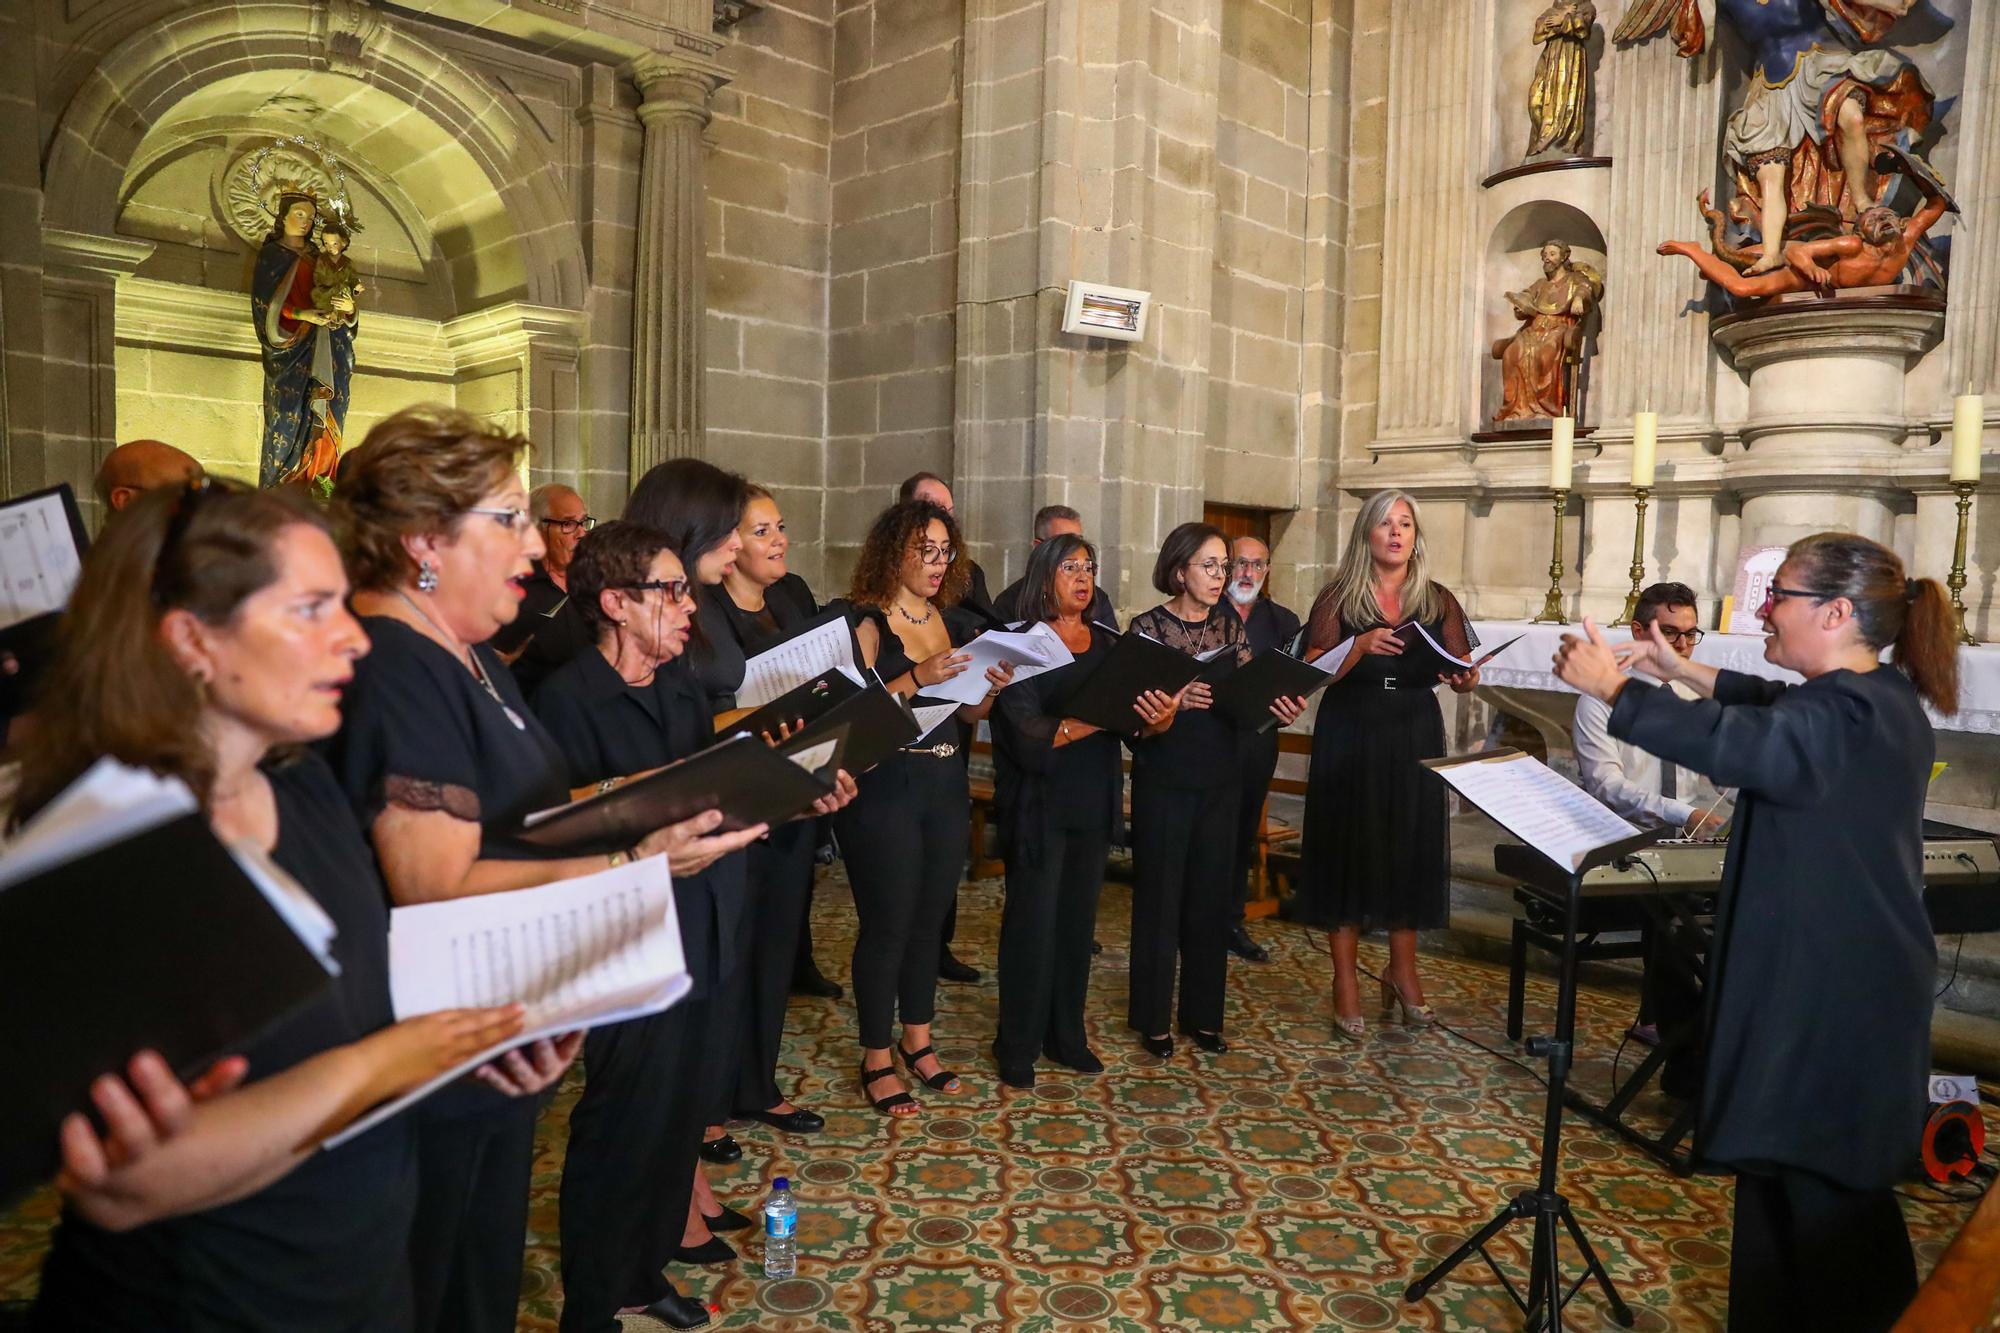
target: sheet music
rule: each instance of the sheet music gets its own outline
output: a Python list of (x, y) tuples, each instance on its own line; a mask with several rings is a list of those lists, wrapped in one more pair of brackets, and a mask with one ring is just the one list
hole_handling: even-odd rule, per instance
[(0, 628), (6, 628), (37, 616), (64, 609), (81, 573), (81, 558), (61, 493), (52, 493), (0, 507)]
[(1582, 790), (1530, 756), (1521, 753), (1502, 760), (1478, 760), (1441, 766), (1434, 771), (1478, 808), (1525, 843), (1573, 871), (1594, 848), (1639, 834), (1639, 830)]
[(837, 617), (782, 642), (747, 660), (743, 682), (736, 691), (736, 703), (739, 708), (758, 708), (830, 670), (838, 669), (859, 684), (866, 684), (854, 661), (852, 634), (846, 621)]
[[(1421, 635), (1423, 639), (1440, 657), (1464, 670), (1472, 669), (1473, 663), (1449, 651), (1435, 639), (1421, 623), (1414, 619), (1397, 628), (1397, 633), (1413, 628)], [(1502, 644), (1502, 650), (1510, 645)]]
[(816, 773), (832, 759), (839, 745), (839, 741), (837, 737), (791, 753), (787, 756), (792, 762), (809, 773)]
[(367, 1114), (324, 1143), (336, 1147), (503, 1052), (541, 1037), (624, 1021), (666, 1010), (691, 990), (673, 899), (671, 875), (664, 856), (658, 856), (541, 887), (397, 908), (391, 913), (390, 964), (392, 998), (398, 1019), (446, 1009), (520, 1003), (527, 1008), (523, 1033)]
[(962, 673), (939, 685), (926, 687), (920, 692), (927, 698), (975, 705), (983, 701), (989, 686), (984, 673), (1004, 661), (1014, 664), (1014, 685), (1074, 661), (1074, 655), (1044, 623), (1039, 623), (1026, 632), (988, 631), (956, 650), (972, 658)]
[(1356, 638), (1351, 636), (1310, 660), (1310, 664), (1330, 676), (1338, 672), (1354, 649)]
[(919, 736), (907, 744), (915, 747), (955, 714), (960, 706), (955, 703), (914, 705), (910, 710), (921, 730)]

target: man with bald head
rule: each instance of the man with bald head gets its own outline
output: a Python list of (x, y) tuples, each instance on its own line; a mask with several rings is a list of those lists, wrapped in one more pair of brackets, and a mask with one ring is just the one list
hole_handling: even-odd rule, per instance
[(595, 642), (588, 624), (569, 600), (566, 573), (578, 541), (596, 522), (575, 490), (561, 483), (547, 483), (529, 493), (530, 518), (544, 540), (545, 553), (523, 584), (524, 595), (518, 616), (495, 635), (490, 644), (509, 663), (524, 694), (531, 694), (544, 678)]
[(145, 492), (170, 485), (183, 484), (201, 475), (204, 469), (197, 460), (175, 446), (156, 439), (137, 439), (118, 445), (102, 461), (96, 477), (95, 488), (99, 499), (112, 512), (123, 510)]

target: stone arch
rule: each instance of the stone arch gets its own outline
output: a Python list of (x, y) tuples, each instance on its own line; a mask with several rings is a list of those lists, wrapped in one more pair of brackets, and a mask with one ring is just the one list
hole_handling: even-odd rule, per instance
[[(170, 16), (118, 42), (83, 80), (57, 124), (47, 155), (44, 223), (63, 232), (108, 236), (114, 228), (127, 171), (149, 133), (182, 102), (230, 79), (282, 69), (335, 73), (386, 95), (434, 123), (476, 162), (505, 208), (515, 234), (535, 259), (523, 266), (523, 298), (539, 307), (579, 308), (586, 292), (585, 265), (572, 211), (552, 165), (526, 150), (527, 129), (501, 99), (448, 56), (385, 17), (324, 1), (320, 4), (216, 5)], [(345, 31), (333, 20), (350, 12), (357, 18)]]
[[(1496, 339), (1509, 337), (1521, 326), (1501, 294), (1524, 287), (1541, 276), (1539, 252), (1544, 243), (1557, 240), (1570, 246), (1573, 259), (1604, 273), (1607, 266), (1605, 235), (1595, 219), (1583, 208), (1561, 199), (1535, 198), (1518, 203), (1501, 215), (1488, 234), (1482, 258), (1482, 303), (1480, 309), (1480, 421), (1489, 423), (1503, 396), (1498, 362), (1485, 353)], [(1594, 358), (1599, 316), (1594, 314), (1585, 331), (1588, 357)], [(1599, 411), (1586, 399), (1586, 416), (1592, 424), (1599, 419)]]

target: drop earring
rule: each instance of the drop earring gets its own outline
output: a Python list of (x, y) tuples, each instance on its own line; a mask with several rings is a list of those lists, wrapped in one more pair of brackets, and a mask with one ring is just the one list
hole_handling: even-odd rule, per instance
[(426, 594), (435, 592), (439, 583), (437, 571), (432, 562), (425, 558), (419, 565), (416, 581), (417, 590)]

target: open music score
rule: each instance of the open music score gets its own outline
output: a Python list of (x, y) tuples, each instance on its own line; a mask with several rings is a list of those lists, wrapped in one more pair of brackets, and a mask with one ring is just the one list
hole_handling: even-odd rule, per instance
[(1569, 870), (1580, 868), (1592, 850), (1639, 835), (1642, 831), (1528, 754), (1511, 748), (1423, 762), (1475, 806), (1529, 846)]
[(827, 671), (838, 670), (858, 684), (866, 683), (855, 663), (852, 632), (845, 619), (836, 615), (747, 659), (743, 681), (736, 692), (736, 705), (741, 708), (759, 708)]

